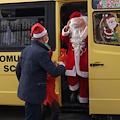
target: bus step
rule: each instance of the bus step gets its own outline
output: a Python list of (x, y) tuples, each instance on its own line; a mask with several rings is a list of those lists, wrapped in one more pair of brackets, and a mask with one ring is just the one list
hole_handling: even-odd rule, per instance
[(89, 105), (87, 104), (73, 103), (75, 104), (68, 103), (64, 103), (61, 108), (61, 111), (64, 112), (88, 112), (89, 110)]

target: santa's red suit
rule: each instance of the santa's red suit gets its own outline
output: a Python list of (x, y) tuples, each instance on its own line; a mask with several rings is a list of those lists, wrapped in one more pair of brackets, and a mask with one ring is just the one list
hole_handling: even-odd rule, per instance
[[(85, 42), (84, 47), (80, 48), (79, 49), (79, 45), (78, 45), (74, 47), (74, 46), (71, 40), (70, 41), (71, 37), (69, 30), (66, 33), (65, 30), (65, 26), (63, 29), (61, 34), (61, 38), (63, 42), (68, 43), (68, 59), (66, 63), (66, 70), (65, 74), (67, 77), (68, 82), (69, 86), (69, 89), (72, 91), (77, 91), (75, 90), (79, 89), (79, 95), (77, 97), (80, 103), (88, 103), (88, 96), (89, 98), (88, 93), (88, 28), (86, 25), (86, 27), (82, 32), (80, 35), (81, 37)], [(70, 16), (71, 21), (74, 18), (78, 17), (82, 17), (80, 16), (82, 15), (75, 12)], [(78, 48), (75, 52), (75, 50), (78, 46)]]

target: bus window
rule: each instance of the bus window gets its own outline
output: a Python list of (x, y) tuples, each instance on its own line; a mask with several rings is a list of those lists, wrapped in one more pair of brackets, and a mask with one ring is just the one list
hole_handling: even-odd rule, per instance
[(120, 8), (120, 0), (93, 0), (92, 3), (93, 8), (96, 9), (101, 9), (112, 8), (112, 9), (116, 8)]
[(118, 45), (119, 47), (120, 43), (120, 25), (119, 27), (120, 19), (120, 11), (114, 12), (105, 12), (101, 11), (103, 12), (94, 12), (93, 15), (94, 24), (92, 25), (94, 25), (93, 30), (94, 28), (94, 39), (95, 43), (99, 44), (112, 45)]
[[(39, 3), (33, 3), (20, 4), (16, 4), (16, 7), (12, 8), (14, 7), (10, 4), (9, 6), (2, 6), (1, 4), (0, 15), (0, 51), (20, 51), (25, 47), (28, 45), (30, 45), (32, 41), (31, 40), (30, 36), (31, 26), (32, 26), (36, 23), (40, 23), (44, 26), (45, 26), (48, 31), (49, 37), (51, 39), (49, 43), (50, 47), (51, 45), (52, 50), (55, 50), (55, 44), (56, 46), (55, 39), (55, 12), (54, 8), (55, 8), (54, 2), (45, 2), (41, 3), (41, 1), (39, 5)], [(50, 24), (48, 23), (51, 22)], [(48, 13), (49, 11), (49, 15)], [(27, 5), (28, 4), (30, 5)]]

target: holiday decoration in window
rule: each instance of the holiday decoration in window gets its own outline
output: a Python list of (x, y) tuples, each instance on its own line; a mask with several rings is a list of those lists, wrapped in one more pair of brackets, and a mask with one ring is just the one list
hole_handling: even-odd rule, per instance
[(120, 8), (120, 0), (99, 0), (99, 3), (97, 5), (97, 9), (104, 8)]
[(119, 46), (120, 44), (120, 11), (116, 12), (94, 12), (93, 16), (93, 20), (94, 24), (93, 23), (94, 35), (94, 42), (98, 44), (114, 45), (117, 46), (115, 45)]

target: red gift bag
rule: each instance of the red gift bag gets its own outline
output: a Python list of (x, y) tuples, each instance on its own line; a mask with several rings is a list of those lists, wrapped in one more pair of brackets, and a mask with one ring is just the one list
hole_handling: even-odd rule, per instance
[(67, 50), (63, 48), (60, 49), (61, 52), (60, 61), (64, 62), (65, 64), (68, 58), (68, 55), (66, 54)]

